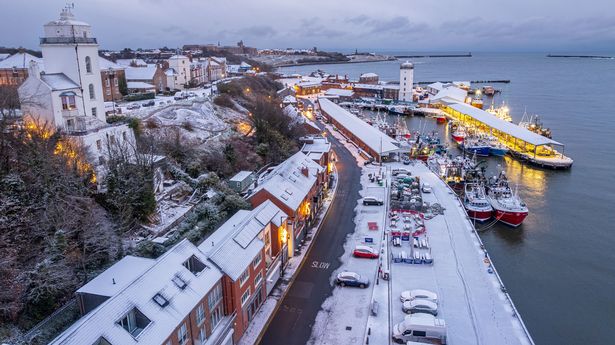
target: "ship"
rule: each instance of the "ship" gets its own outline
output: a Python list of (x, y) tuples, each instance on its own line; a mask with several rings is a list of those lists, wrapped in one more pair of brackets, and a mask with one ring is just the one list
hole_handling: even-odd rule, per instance
[(522, 224), (529, 212), (528, 208), (515, 191), (514, 193), (510, 187), (508, 181), (503, 171), (498, 177), (493, 177), (491, 180), (487, 190), (487, 199), (493, 208), (494, 210), (494, 217), (500, 222), (513, 227), (517, 227)]
[(538, 115), (532, 115), (528, 116), (525, 112), (520, 123), (519, 122), (519, 126), (528, 129), (528, 130), (548, 138), (552, 140), (552, 134), (550, 128), (545, 128), (540, 120)]
[(470, 218), (479, 222), (483, 222), (489, 220), (492, 216), (494, 210), (487, 198), (484, 188), (480, 183), (466, 183), (465, 186), (464, 200), (463, 204)]

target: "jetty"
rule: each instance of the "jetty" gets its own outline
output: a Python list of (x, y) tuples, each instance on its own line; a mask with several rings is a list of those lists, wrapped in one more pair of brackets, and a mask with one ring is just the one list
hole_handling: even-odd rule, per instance
[[(500, 83), (506, 84), (511, 83), (511, 80), (503, 79), (498, 79), (496, 80), (474, 80), (470, 81), (470, 83), (483, 84), (496, 84)], [(445, 84), (449, 84), (454, 82), (449, 80), (450, 81), (420, 81), (415, 83), (421, 85), (426, 85), (435, 83), (439, 82)]]
[(614, 56), (610, 56), (590, 55), (564, 55), (552, 54), (548, 54), (547, 57), (554, 58), (580, 58), (599, 59), (615, 59), (615, 57)]
[(408, 58), (450, 58), (455, 57), (453, 58), (464, 57), (472, 57), (472, 55), (470, 51), (469, 53), (459, 54), (439, 54), (419, 55), (395, 55), (395, 57), (399, 59)]

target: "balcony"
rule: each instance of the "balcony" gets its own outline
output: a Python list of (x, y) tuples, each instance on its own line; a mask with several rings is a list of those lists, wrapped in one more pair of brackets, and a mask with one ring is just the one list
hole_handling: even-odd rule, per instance
[(75, 109), (63, 109), (62, 112), (62, 116), (65, 118), (71, 118), (80, 116), (78, 109), (74, 108)]
[(45, 38), (40, 38), (40, 44), (97, 44), (97, 38), (81, 37), (47, 37)]

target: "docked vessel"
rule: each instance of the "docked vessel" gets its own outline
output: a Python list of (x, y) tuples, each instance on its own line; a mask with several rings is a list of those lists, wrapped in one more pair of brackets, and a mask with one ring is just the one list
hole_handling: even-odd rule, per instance
[(488, 187), (487, 194), (487, 199), (493, 208), (494, 210), (494, 217), (499, 221), (513, 227), (518, 227), (524, 220), (527, 216), (529, 212), (528, 208), (518, 195), (518, 194), (511, 189), (505, 174), (502, 171), (497, 178), (494, 177)]
[(452, 138), (459, 144), (463, 143), (464, 140), (466, 136), (466, 132), (465, 127), (461, 126), (457, 126), (455, 130), (451, 133)]
[(491, 146), (487, 142), (482, 139), (478, 137), (470, 136), (466, 136), (460, 146), (463, 150), (469, 153), (474, 154), (478, 156), (485, 157), (489, 156)]
[(501, 106), (497, 108), (495, 108), (493, 102), (492, 102), (491, 106), (485, 111), (489, 113), (490, 113), (498, 118), (508, 122), (512, 122), (512, 118), (510, 114), (510, 109), (503, 101)]
[(464, 206), (470, 218), (479, 222), (483, 222), (489, 220), (492, 216), (493, 212), (493, 208), (487, 199), (483, 186), (478, 183), (466, 183), (464, 197)]
[(548, 138), (552, 139), (552, 134), (550, 128), (546, 128), (540, 120), (538, 115), (530, 115), (524, 114), (522, 118), (521, 122), (519, 122), (519, 126), (527, 129), (533, 132), (541, 135)]

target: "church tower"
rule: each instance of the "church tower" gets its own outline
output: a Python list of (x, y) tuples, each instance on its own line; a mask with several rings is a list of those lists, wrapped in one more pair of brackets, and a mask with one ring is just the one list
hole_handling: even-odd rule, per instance
[(399, 95), (398, 97), (399, 101), (412, 102), (413, 100), (412, 87), (413, 89), (413, 64), (407, 61), (400, 65), (400, 84)]

